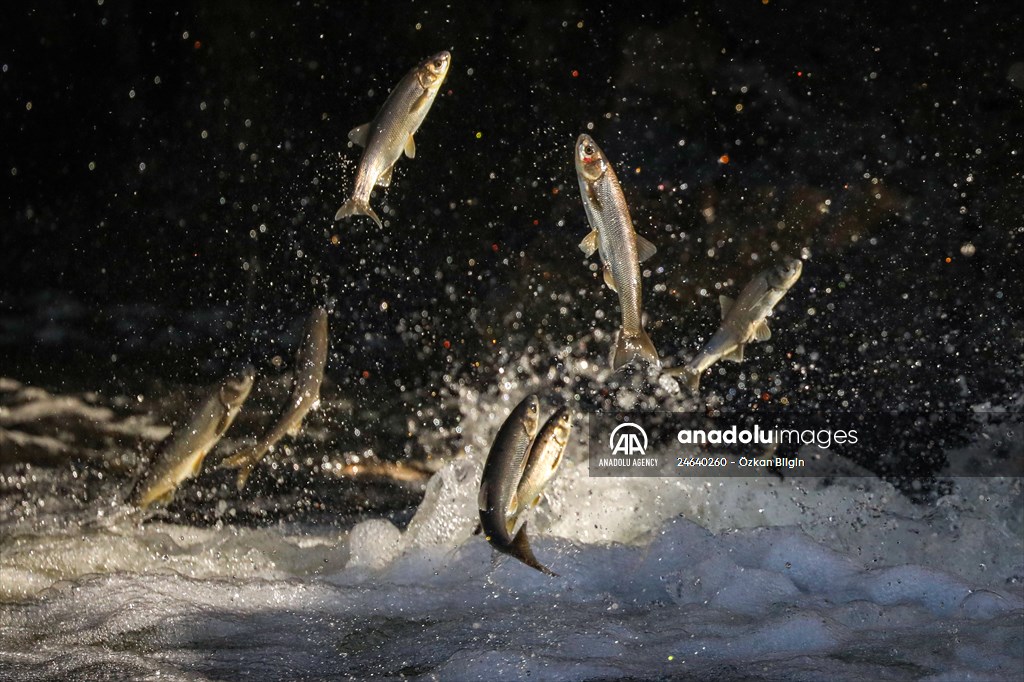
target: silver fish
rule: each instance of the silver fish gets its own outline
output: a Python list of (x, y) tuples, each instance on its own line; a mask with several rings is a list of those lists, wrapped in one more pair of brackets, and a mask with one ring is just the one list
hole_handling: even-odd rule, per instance
[(318, 307), (313, 310), (308, 321), (304, 338), (297, 353), (291, 394), (282, 414), (277, 421), (258, 441), (254, 447), (244, 449), (224, 459), (219, 465), (223, 468), (235, 468), (239, 470), (236, 482), (237, 489), (242, 490), (256, 465), (283, 437), (297, 435), (307, 414), (318, 406), (321, 386), (328, 353), (328, 316), (325, 309)]
[(698, 391), (701, 374), (721, 358), (741, 363), (744, 357), (744, 347), (753, 341), (764, 342), (772, 336), (766, 320), (775, 307), (799, 278), (802, 272), (802, 262), (795, 258), (786, 258), (783, 262), (758, 273), (735, 300), (723, 295), (719, 297), (721, 309), (722, 323), (706, 346), (685, 367), (669, 369), (666, 374), (683, 378), (692, 391)]
[(513, 537), (512, 532), (518, 517), (518, 503), (516, 491), (527, 463), (527, 455), (531, 445), (537, 434), (539, 422), (539, 402), (536, 395), (529, 395), (514, 408), (500, 428), (487, 457), (482, 475), (478, 501), (481, 528), (488, 542), (498, 551), (511, 556), (529, 566), (549, 575), (556, 575), (538, 562), (529, 545), (525, 523)]
[(513, 501), (518, 515), (536, 506), (540, 501), (546, 487), (557, 471), (570, 438), (573, 421), (571, 412), (566, 406), (558, 410), (548, 419), (540, 430), (528, 454), (526, 467), (517, 487), (515, 497)]
[(407, 157), (415, 158), (416, 150), (413, 136), (417, 132), (429, 110), (448, 72), (452, 57), (446, 50), (428, 58), (409, 71), (392, 91), (374, 120), (350, 130), (348, 138), (365, 149), (359, 164), (353, 194), (335, 214), (336, 221), (355, 214), (370, 216), (381, 228), (383, 223), (368, 203), (374, 186), (389, 187), (394, 165), (404, 152)]
[(198, 474), (205, 457), (214, 447), (233, 422), (251, 391), (255, 378), (255, 369), (250, 365), (222, 380), (205, 400), (195, 408), (184, 427), (176, 431), (169, 437), (151, 469), (135, 488), (131, 500), (139, 507), (146, 508), (155, 503), (168, 504), (181, 482)]
[(598, 251), (603, 263), (604, 280), (607, 286), (619, 294), (622, 322), (611, 359), (613, 369), (617, 370), (639, 358), (656, 367), (660, 366), (658, 354), (642, 323), (642, 289), (640, 263), (656, 254), (656, 247), (635, 232), (619, 181), (607, 158), (590, 136), (584, 134), (579, 136), (575, 146), (575, 165), (584, 207), (592, 230), (578, 246), (588, 256)]

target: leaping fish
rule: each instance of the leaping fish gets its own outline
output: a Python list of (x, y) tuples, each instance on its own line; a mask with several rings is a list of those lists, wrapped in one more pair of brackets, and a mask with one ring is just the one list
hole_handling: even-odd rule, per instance
[(354, 193), (335, 214), (336, 221), (352, 215), (366, 215), (373, 219), (379, 227), (383, 227), (379, 217), (369, 204), (370, 195), (375, 186), (389, 187), (394, 165), (404, 152), (407, 157), (414, 158), (416, 154), (414, 137), (428, 112), (447, 74), (451, 60), (450, 52), (442, 51), (423, 61), (407, 73), (394, 89), (373, 121), (356, 127), (348, 133), (349, 140), (365, 148), (357, 171)]
[(651, 242), (636, 234), (620, 184), (610, 162), (590, 136), (583, 134), (578, 137), (575, 148), (575, 164), (584, 207), (592, 230), (578, 246), (588, 256), (598, 251), (603, 263), (603, 273), (605, 284), (619, 295), (622, 319), (611, 360), (613, 369), (617, 370), (639, 358), (656, 367), (660, 366), (658, 354), (642, 323), (642, 291), (640, 263), (654, 255), (657, 249)]
[(166, 504), (171, 501), (177, 488), (181, 482), (198, 474), (205, 457), (214, 447), (233, 422), (252, 389), (255, 377), (255, 369), (250, 365), (224, 379), (215, 386), (211, 394), (193, 410), (185, 426), (173, 432), (160, 452), (152, 468), (133, 490), (131, 501), (141, 508), (146, 508), (155, 503)]
[(521, 514), (539, 503), (548, 484), (556, 474), (569, 441), (573, 423), (571, 411), (566, 407), (562, 407), (551, 416), (540, 430), (529, 452), (525, 469), (516, 489), (517, 514)]
[(316, 307), (310, 316), (303, 341), (298, 350), (295, 365), (292, 392), (283, 412), (277, 421), (259, 440), (255, 446), (240, 451), (223, 460), (219, 466), (239, 469), (236, 485), (238, 490), (242, 490), (255, 466), (267, 452), (271, 451), (283, 437), (297, 435), (307, 414), (317, 406), (328, 353), (328, 315), (324, 308)]
[(539, 422), (539, 401), (536, 395), (529, 395), (514, 408), (501, 427), (493, 443), (484, 466), (478, 500), (481, 528), (488, 542), (498, 551), (511, 556), (531, 567), (548, 575), (556, 575), (536, 559), (529, 545), (525, 522), (513, 537), (512, 532), (516, 524), (520, 503), (516, 491), (527, 463), (527, 455), (531, 445), (537, 434)]
[(719, 297), (721, 309), (722, 323), (706, 346), (684, 367), (669, 369), (666, 374), (682, 378), (693, 392), (698, 391), (701, 374), (721, 358), (742, 363), (744, 356), (744, 348), (748, 343), (767, 340), (772, 336), (766, 320), (775, 307), (799, 278), (802, 272), (802, 260), (787, 257), (783, 262), (768, 268), (756, 275), (735, 300), (723, 295)]

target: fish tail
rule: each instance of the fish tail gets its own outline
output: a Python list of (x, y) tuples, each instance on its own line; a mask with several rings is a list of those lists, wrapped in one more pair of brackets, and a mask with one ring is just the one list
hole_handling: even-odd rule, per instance
[(693, 368), (692, 363), (689, 365), (675, 367), (668, 369), (664, 372), (666, 375), (671, 376), (685, 383), (688, 389), (694, 393), (698, 393), (700, 378), (702, 373), (699, 369)]
[(375, 221), (379, 228), (383, 228), (382, 222), (377, 214), (369, 205), (368, 201), (351, 198), (343, 204), (336, 214), (334, 220), (338, 221), (353, 215), (364, 215), (369, 217)]
[(236, 453), (226, 458), (220, 462), (220, 468), (225, 468), (238, 469), (236, 484), (237, 491), (243, 490), (251, 474), (260, 458), (257, 454), (255, 450), (247, 449)]
[(691, 368), (685, 367), (680, 377), (686, 384), (690, 391), (695, 394), (699, 392), (699, 385), (701, 373)]
[(535, 557), (529, 544), (526, 532), (526, 524), (525, 522), (511, 542), (510, 549), (510, 554), (523, 563), (547, 575), (554, 577), (559, 577), (558, 574), (541, 564)]
[(656, 348), (645, 330), (641, 328), (635, 334), (628, 334), (621, 330), (618, 335), (612, 357), (612, 370), (618, 370), (639, 358), (656, 367), (660, 367), (660, 362)]

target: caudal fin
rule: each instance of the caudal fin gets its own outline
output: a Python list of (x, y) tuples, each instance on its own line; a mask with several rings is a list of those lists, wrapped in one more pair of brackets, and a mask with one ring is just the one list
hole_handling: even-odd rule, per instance
[(660, 362), (657, 351), (645, 330), (641, 328), (638, 333), (629, 336), (622, 330), (618, 333), (611, 361), (613, 370), (618, 370), (626, 365), (631, 363), (638, 359), (642, 359), (654, 367), (660, 367)]
[(535, 557), (529, 544), (526, 532), (526, 524), (525, 522), (512, 541), (508, 553), (523, 563), (547, 575), (554, 577), (559, 577), (558, 574), (541, 564)]
[(380, 228), (383, 228), (382, 222), (376, 213), (369, 205), (367, 201), (360, 201), (353, 198), (346, 201), (343, 205), (337, 212), (334, 219), (338, 221), (353, 215), (364, 215), (373, 219)]
[(226, 458), (220, 462), (220, 468), (227, 468), (238, 469), (236, 484), (237, 491), (243, 490), (259, 459), (254, 450), (243, 450)]
[(665, 374), (672, 376), (684, 382), (690, 391), (698, 394), (701, 372), (693, 369), (689, 366), (671, 368), (665, 371)]

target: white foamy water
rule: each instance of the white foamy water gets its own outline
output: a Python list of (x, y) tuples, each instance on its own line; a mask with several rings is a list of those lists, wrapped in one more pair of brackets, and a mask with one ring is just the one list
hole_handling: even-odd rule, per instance
[(85, 525), (39, 516), (4, 524), (0, 568), (0, 665), (10, 677), (30, 679), (168, 679), (301, 678), (548, 679), (586, 680), (616, 678), (1018, 680), (1024, 670), (1024, 497), (1020, 478), (955, 479), (952, 493), (932, 504), (916, 505), (876, 478), (798, 479), (590, 478), (579, 437), (547, 498), (529, 522), (535, 555), (561, 576), (553, 579), (508, 558), (495, 561), (487, 542), (471, 533), (476, 521), (476, 494), (483, 457), (498, 425), (526, 388), (510, 382), (502, 396), (461, 393), (463, 447), (435, 474), (412, 521), (404, 532), (385, 519), (366, 520), (345, 533), (313, 526), (191, 528), (162, 522), (109, 521)]

